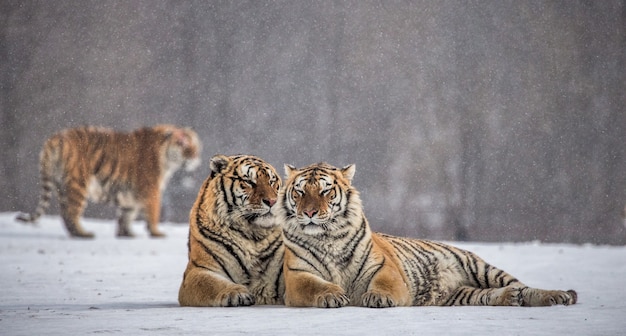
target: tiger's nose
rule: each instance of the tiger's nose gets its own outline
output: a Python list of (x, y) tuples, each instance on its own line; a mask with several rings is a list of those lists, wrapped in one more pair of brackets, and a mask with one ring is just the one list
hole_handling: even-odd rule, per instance
[(304, 213), (310, 218), (311, 218), (319, 211), (315, 210), (305, 210)]
[(262, 200), (264, 204), (269, 205), (267, 206), (271, 207), (276, 203), (276, 199), (264, 199)]

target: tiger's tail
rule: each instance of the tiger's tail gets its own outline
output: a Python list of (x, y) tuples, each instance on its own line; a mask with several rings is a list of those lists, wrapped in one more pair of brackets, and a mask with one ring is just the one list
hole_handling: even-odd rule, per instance
[(24, 213), (22, 212), (17, 215), (16, 220), (21, 222), (34, 224), (46, 211), (49, 207), (53, 192), (57, 187), (55, 180), (54, 174), (57, 169), (60, 158), (60, 149), (62, 145), (62, 140), (60, 136), (55, 136), (46, 141), (40, 155), (40, 171), (41, 191), (37, 206), (34, 212), (30, 213)]

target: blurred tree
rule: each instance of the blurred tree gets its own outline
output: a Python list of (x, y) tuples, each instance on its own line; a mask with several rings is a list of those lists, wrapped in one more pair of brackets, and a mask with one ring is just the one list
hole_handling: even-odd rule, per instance
[[(0, 199), (0, 211), (28, 210), (36, 205), (38, 152), (45, 138), (62, 128), (92, 123), (125, 130), (164, 122), (193, 126), (203, 139), (205, 164), (195, 175), (176, 174), (166, 193), (165, 220), (185, 222), (199, 184), (208, 174), (206, 160), (214, 154), (252, 153), (261, 156), (281, 170), (284, 162), (301, 166), (322, 160), (338, 166), (357, 163), (356, 183), (374, 228), (389, 233), (440, 239), (473, 240), (532, 240), (626, 244), (626, 232), (618, 215), (626, 202), (626, 146), (625, 1), (616, 0), (597, 2), (381, 2), (153, 1), (30, 2), (8, 1), (0, 2), (0, 140), (8, 158), (0, 163), (0, 185), (6, 196)], [(108, 208), (90, 208), (87, 215), (112, 218)]]

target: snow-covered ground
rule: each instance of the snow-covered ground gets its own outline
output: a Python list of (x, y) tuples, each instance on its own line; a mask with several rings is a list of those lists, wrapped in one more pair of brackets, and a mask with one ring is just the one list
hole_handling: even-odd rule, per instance
[(15, 213), (0, 213), (0, 335), (61, 335), (82, 334), (173, 335), (186, 334), (221, 335), (250, 333), (256, 335), (334, 334), (427, 335), (626, 335), (626, 247), (560, 245), (532, 243), (452, 243), (475, 252), (491, 263), (505, 270), (532, 286), (553, 289), (576, 289), (579, 295), (579, 303), (575, 305), (534, 308), (504, 307), (420, 307), (373, 309), (351, 307), (336, 309), (291, 308), (279, 306), (258, 306), (235, 308), (190, 308), (177, 306), (177, 292), (187, 260), (187, 225), (164, 223), (161, 228), (169, 235), (166, 239), (149, 239), (141, 222), (134, 223), (135, 239), (115, 239), (115, 220), (86, 219), (83, 227), (96, 233), (96, 240), (77, 240), (68, 238), (58, 216), (44, 216), (36, 228), (13, 221)]

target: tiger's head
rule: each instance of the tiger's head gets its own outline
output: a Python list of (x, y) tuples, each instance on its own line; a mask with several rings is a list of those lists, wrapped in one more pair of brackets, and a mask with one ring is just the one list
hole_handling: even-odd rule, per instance
[(285, 165), (286, 183), (279, 196), (280, 205), (277, 209), (283, 216), (284, 225), (286, 230), (297, 229), (308, 235), (317, 235), (339, 230), (349, 225), (349, 221), (361, 213), (361, 203), (358, 192), (352, 187), (351, 182), (355, 172), (355, 165), (349, 165), (340, 169), (324, 163), (318, 163), (299, 169), (289, 165)]
[(165, 134), (165, 154), (167, 162), (175, 168), (182, 166), (186, 171), (193, 171), (201, 164), (201, 157), (202, 145), (196, 132), (189, 128), (181, 128), (170, 125), (159, 125), (154, 128), (160, 130)]
[(281, 185), (281, 179), (273, 167), (258, 157), (247, 155), (226, 156), (222, 155), (215, 155), (210, 161), (211, 178), (215, 183), (215, 188), (218, 216), (222, 218), (231, 218), (237, 221), (245, 220), (247, 222), (264, 228), (268, 228), (277, 225), (274, 215), (270, 212), (277, 200), (278, 191)]

